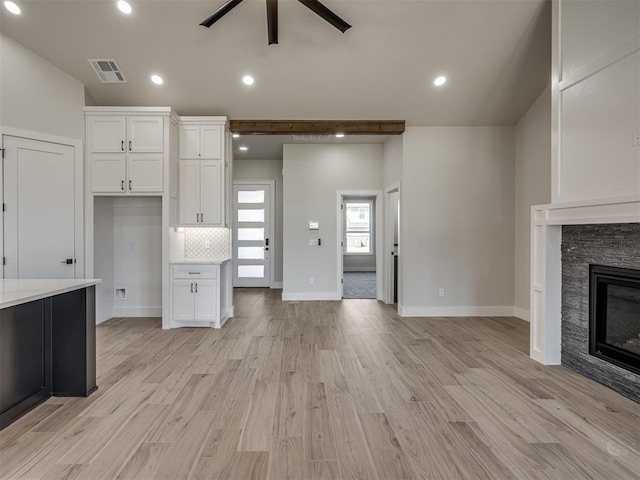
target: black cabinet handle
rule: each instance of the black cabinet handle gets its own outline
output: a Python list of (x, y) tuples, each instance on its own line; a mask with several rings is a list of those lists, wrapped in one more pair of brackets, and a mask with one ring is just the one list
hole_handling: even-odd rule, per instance
[(129, 180), (129, 190), (132, 190), (132, 182), (133, 181)]
[(129, 140), (129, 151), (133, 150), (132, 149), (132, 142), (133, 141)]
[(124, 140), (122, 140), (121, 143), (121, 151), (125, 152), (123, 151), (125, 151), (124, 144)]
[(124, 184), (124, 180), (122, 180), (121, 183), (121, 190), (124, 191), (125, 189)]
[(198, 293), (198, 285), (199, 284), (195, 283), (195, 293)]
[(194, 292), (193, 287), (194, 284), (192, 282), (190, 286), (191, 286), (191, 293), (193, 293)]
[(204, 214), (202, 213), (200, 213), (200, 216), (201, 222), (204, 222)]

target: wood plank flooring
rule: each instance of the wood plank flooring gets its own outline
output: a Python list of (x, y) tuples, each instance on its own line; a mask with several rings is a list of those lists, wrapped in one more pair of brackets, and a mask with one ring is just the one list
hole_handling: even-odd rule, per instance
[(236, 289), (236, 316), (221, 330), (187, 328), (161, 331), (159, 319), (113, 319), (98, 327), (98, 391), (88, 398), (52, 398), (0, 433), (0, 479), (259, 479), (434, 479), (530, 479), (535, 480), (640, 479), (640, 405), (562, 367), (544, 367), (528, 358), (528, 324), (514, 318), (400, 318), (391, 307), (372, 300), (349, 300), (341, 302), (281, 302), (279, 290)]

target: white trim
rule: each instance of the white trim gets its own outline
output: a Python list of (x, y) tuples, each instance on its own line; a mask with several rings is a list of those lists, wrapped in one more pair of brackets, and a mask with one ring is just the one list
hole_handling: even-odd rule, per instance
[[(271, 179), (253, 180), (246, 180), (232, 180), (231, 192), (232, 196), (231, 215), (231, 220), (229, 223), (229, 227), (233, 235), (235, 227), (236, 200), (233, 191), (235, 185), (269, 185), (270, 191), (269, 225), (271, 244), (269, 248), (271, 254), (269, 261), (269, 288), (275, 288), (275, 263), (274, 259), (276, 256), (278, 240), (275, 215), (276, 204), (275, 191), (275, 180)], [(235, 264), (236, 251), (233, 247), (233, 236), (232, 237), (231, 246), (232, 250), (231, 255), (232, 263)], [(232, 270), (232, 280), (234, 273)], [(282, 285), (278, 288), (283, 288)]]
[(326, 300), (337, 301), (343, 300), (340, 292), (282, 292), (282, 301), (322, 301)]
[(575, 73), (562, 79), (558, 84), (558, 90), (561, 92), (570, 88), (623, 59), (635, 53), (640, 49), (640, 39), (636, 38), (618, 47), (597, 59), (593, 62), (580, 69)]
[(514, 316), (517, 318), (530, 322), (530, 311), (526, 309), (523, 309), (518, 307), (514, 307)]
[(114, 305), (114, 317), (162, 317), (162, 306), (122, 306)]
[(452, 307), (410, 307), (398, 306), (398, 314), (403, 317), (514, 317), (514, 307), (510, 306), (490, 306), (486, 307), (482, 306)]
[(343, 271), (346, 272), (370, 272), (375, 273), (377, 269), (378, 268), (372, 269), (371, 267), (363, 266), (354, 266), (352, 267), (344, 267)]
[[(392, 257), (390, 254), (393, 248), (393, 226), (389, 214), (389, 201), (390, 195), (396, 192), (398, 193), (398, 197), (399, 208), (402, 209), (400, 196), (401, 188), (401, 182), (396, 182), (385, 188), (384, 203), (384, 235), (383, 258), (384, 260), (381, 266), (383, 271), (383, 282), (379, 290), (382, 295), (384, 303), (389, 304), (394, 304), (393, 280)], [(398, 307), (401, 300), (401, 283), (400, 266), (401, 258), (399, 254), (400, 250), (401, 235), (399, 228), (398, 235), (398, 254), (399, 258), (398, 265), (397, 284), (398, 294)]]
[(273, 286), (269, 288), (276, 289), (283, 289), (283, 282), (274, 282)]

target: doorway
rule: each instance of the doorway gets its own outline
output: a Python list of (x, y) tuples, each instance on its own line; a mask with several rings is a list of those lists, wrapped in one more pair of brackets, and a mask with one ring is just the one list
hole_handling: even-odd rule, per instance
[(381, 262), (382, 244), (382, 239), (380, 227), (382, 218), (380, 207), (381, 192), (375, 191), (338, 191), (338, 201), (338, 237), (339, 247), (338, 272), (341, 298), (348, 299), (382, 299), (382, 266)]
[(4, 154), (3, 201), (5, 205), (4, 218), (4, 255), (6, 263), (4, 270), (4, 278), (82, 278), (84, 274), (82, 242), (78, 242), (78, 232), (82, 230), (82, 207), (77, 204), (82, 201), (82, 166), (78, 164), (75, 146), (13, 136), (3, 135)]
[(388, 304), (398, 304), (400, 292), (400, 277), (399, 273), (400, 267), (400, 252), (399, 248), (400, 244), (400, 188), (399, 184), (395, 184), (385, 190), (386, 205), (385, 224), (385, 257), (386, 261), (385, 276), (385, 296), (384, 301)]
[(271, 252), (274, 248), (272, 232), (274, 225), (273, 211), (275, 186), (273, 181), (249, 181), (235, 180), (233, 184), (233, 222), (234, 226), (233, 243), (233, 287), (269, 287), (273, 285), (273, 265)]

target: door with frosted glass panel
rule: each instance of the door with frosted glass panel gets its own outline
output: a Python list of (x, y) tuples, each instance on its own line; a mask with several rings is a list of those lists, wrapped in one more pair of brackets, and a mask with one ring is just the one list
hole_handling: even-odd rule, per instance
[(270, 231), (271, 185), (255, 183), (249, 184), (234, 183), (233, 193), (234, 197), (234, 219), (235, 231), (233, 236), (234, 264), (234, 287), (270, 287)]

